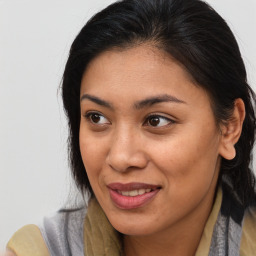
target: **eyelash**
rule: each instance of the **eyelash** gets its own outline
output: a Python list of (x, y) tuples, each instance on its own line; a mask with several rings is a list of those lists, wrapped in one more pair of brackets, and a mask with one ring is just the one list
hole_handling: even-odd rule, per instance
[[(159, 114), (152, 114), (148, 116), (147, 116), (144, 122), (143, 121), (143, 125), (154, 128), (160, 128), (164, 127), (169, 126), (175, 123), (175, 121), (171, 119), (166, 117)], [(91, 124), (101, 126), (99, 125), (112, 124), (109, 121), (102, 124), (100, 124), (96, 122), (93, 121), (92, 118), (93, 115), (97, 116), (100, 118), (104, 117), (107, 121), (108, 120), (104, 115), (99, 112), (89, 112), (84, 115), (85, 117)], [(151, 120), (154, 118), (160, 120), (160, 123), (162, 119), (168, 123), (161, 126), (157, 126), (158, 124), (155, 126), (149, 123), (151, 118)]]

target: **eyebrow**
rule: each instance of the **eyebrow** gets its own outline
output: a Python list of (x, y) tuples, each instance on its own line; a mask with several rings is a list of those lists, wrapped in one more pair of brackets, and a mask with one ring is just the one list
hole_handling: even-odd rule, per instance
[[(151, 106), (158, 103), (166, 102), (179, 103), (186, 104), (186, 102), (179, 99), (174, 96), (166, 94), (162, 94), (164, 95), (160, 95), (147, 98), (141, 101), (139, 101), (135, 102), (134, 107), (135, 109), (139, 109), (138, 110), (148, 106)], [(112, 104), (95, 96), (89, 95), (90, 94), (85, 94), (81, 97), (80, 101), (87, 99), (99, 105), (109, 108), (113, 109)]]
[(110, 103), (95, 96), (89, 95), (90, 94), (85, 94), (81, 97), (80, 102), (81, 102), (86, 99), (87, 99), (99, 105), (109, 108), (113, 108), (111, 104)]
[(178, 103), (187, 104), (186, 102), (179, 99), (174, 96), (166, 94), (162, 94), (164, 95), (153, 96), (155, 97), (150, 97), (144, 100), (136, 102), (134, 106), (135, 106), (136, 109), (140, 109), (149, 106), (151, 106), (158, 103), (167, 102)]

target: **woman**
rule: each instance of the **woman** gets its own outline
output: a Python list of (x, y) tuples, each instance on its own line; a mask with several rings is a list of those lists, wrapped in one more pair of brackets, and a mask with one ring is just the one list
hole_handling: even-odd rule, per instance
[(253, 107), (255, 95), (246, 81), (246, 72), (235, 38), (224, 20), (207, 4), (199, 0), (124, 0), (113, 4), (94, 16), (83, 28), (72, 45), (63, 78), (62, 94), (70, 129), (70, 162), (75, 180), (82, 193), (90, 192), (90, 199), (87, 207), (71, 211), (61, 211), (52, 218), (46, 218), (40, 228), (30, 225), (17, 232), (9, 242), (8, 249), (19, 255), (187, 255), (253, 255), (256, 250), (256, 206), (255, 178), (249, 166), (255, 133), (255, 113)]

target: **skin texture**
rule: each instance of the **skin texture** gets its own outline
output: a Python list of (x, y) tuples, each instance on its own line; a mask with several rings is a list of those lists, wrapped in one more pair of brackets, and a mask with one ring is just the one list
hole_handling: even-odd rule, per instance
[[(243, 102), (238, 100), (236, 104), (234, 113), (238, 118), (230, 124), (222, 127), (216, 125), (208, 94), (200, 87), (194, 83), (189, 74), (176, 62), (169, 56), (157, 49), (148, 45), (142, 45), (124, 50), (114, 49), (103, 53), (94, 59), (87, 68), (84, 74), (81, 85), (81, 99), (80, 148), (82, 157), (90, 183), (96, 197), (113, 227), (124, 234), (125, 255), (170, 255), (170, 251), (175, 255), (194, 255), (199, 243), (206, 222), (212, 208), (221, 160), (221, 156), (232, 159), (235, 155), (234, 146), (240, 135), (244, 113)], [(114, 182), (126, 183), (139, 182), (157, 185), (162, 189), (147, 204), (137, 208), (128, 210), (117, 207), (111, 199), (107, 185)], [(149, 104), (138, 107), (138, 102), (162, 95), (168, 95), (172, 97), (172, 101)], [(101, 100), (100, 104), (94, 99), (90, 96), (96, 97)], [(149, 116), (156, 115), (156, 119)]]

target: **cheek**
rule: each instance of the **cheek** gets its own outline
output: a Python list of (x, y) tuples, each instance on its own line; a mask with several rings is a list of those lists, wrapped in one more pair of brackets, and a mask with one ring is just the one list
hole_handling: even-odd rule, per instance
[(86, 135), (82, 132), (80, 132), (79, 137), (80, 150), (83, 162), (84, 165), (89, 179), (92, 187), (94, 186), (93, 181), (93, 180), (97, 179), (101, 172), (103, 164), (104, 147), (102, 147), (102, 143), (96, 139), (91, 136)]
[(175, 206), (175, 213), (172, 213), (172, 207), (166, 206), (165, 211), (176, 216), (177, 217), (192, 209), (207, 195), (208, 191), (212, 191), (212, 187), (217, 180), (218, 172), (218, 162), (219, 157), (217, 152), (218, 138), (213, 136), (201, 138), (203, 137), (199, 134), (193, 137), (189, 136), (181, 136), (180, 139), (174, 139), (174, 137), (170, 140), (157, 144), (151, 154), (154, 155), (153, 162), (157, 170), (160, 170), (164, 177), (166, 191), (165, 196), (165, 201), (169, 201), (171, 206)]
[(199, 129), (198, 127), (189, 127), (189, 129), (184, 130), (180, 133), (178, 133), (163, 141), (156, 143), (155, 147), (151, 147), (152, 149), (151, 155), (153, 156), (153, 161), (158, 168), (163, 171), (166, 176), (173, 182), (179, 184), (187, 182), (191, 184), (191, 180), (210, 178), (214, 173), (218, 156), (218, 151), (219, 139), (215, 129), (209, 130), (208, 128), (208, 132), (203, 132), (204, 128)]

